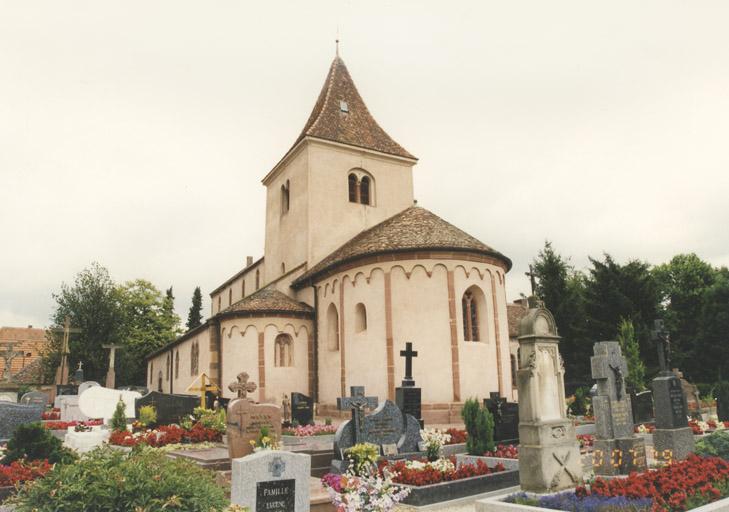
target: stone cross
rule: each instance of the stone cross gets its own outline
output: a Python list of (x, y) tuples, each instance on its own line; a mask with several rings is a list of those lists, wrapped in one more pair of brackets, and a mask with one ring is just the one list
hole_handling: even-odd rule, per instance
[(595, 355), (591, 358), (592, 370), (592, 377), (598, 382), (598, 394), (608, 396), (613, 400), (621, 400), (625, 395), (625, 381), (624, 377), (628, 372), (627, 362), (620, 352), (619, 346), (617, 342), (603, 342), (595, 345)]
[(352, 415), (352, 420), (354, 435), (354, 444), (359, 443), (362, 438), (362, 431), (364, 427), (364, 411), (365, 407), (374, 408), (378, 406), (378, 397), (365, 397), (365, 386), (350, 386), (350, 392), (351, 396), (345, 397), (337, 398), (337, 406), (339, 410), (351, 409)]
[(64, 320), (64, 325), (63, 329), (51, 329), (51, 332), (58, 333), (63, 333), (63, 337), (61, 353), (61, 360), (58, 368), (56, 374), (55, 384), (60, 385), (64, 385), (68, 384), (68, 374), (69, 370), (68, 365), (69, 345), (70, 333), (78, 333), (82, 332), (82, 329), (71, 327), (71, 321), (70, 316), (67, 315)]
[(661, 373), (667, 373), (671, 363), (670, 358), (671, 347), (670, 336), (669, 331), (665, 328), (664, 321), (660, 319), (656, 319), (654, 322), (654, 330), (651, 331), (651, 336), (653, 340), (657, 342), (659, 368)]
[(418, 356), (418, 352), (412, 350), (412, 342), (406, 342), (406, 349), (400, 351), (400, 356), (405, 357), (405, 375), (403, 381), (403, 387), (411, 387), (415, 385), (412, 375), (412, 359)]
[(110, 349), (109, 358), (109, 367), (107, 372), (106, 379), (105, 387), (112, 389), (115, 387), (115, 353), (116, 349), (120, 349), (124, 346), (120, 344), (115, 344), (106, 344), (101, 346), (106, 349)]
[(531, 291), (531, 295), (535, 297), (536, 284), (535, 277), (536, 279), (536, 274), (535, 274), (533, 269), (533, 265), (529, 264), (529, 271), (524, 273), (526, 276), (530, 278)]
[(238, 398), (247, 398), (247, 393), (253, 393), (257, 389), (257, 385), (253, 382), (248, 382), (249, 376), (246, 372), (242, 372), (237, 375), (237, 381), (229, 384), (228, 389), (233, 392), (237, 392)]
[(24, 356), (24, 351), (13, 351), (14, 345), (13, 343), (9, 343), (6, 347), (6, 351), (1, 353), (0, 354), (5, 360), (5, 367), (3, 373), (3, 381), (11, 381), (11, 368), (12, 362), (15, 358), (19, 357)]

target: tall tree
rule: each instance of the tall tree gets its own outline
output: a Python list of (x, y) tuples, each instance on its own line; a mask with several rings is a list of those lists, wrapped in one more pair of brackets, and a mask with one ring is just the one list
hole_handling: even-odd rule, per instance
[(729, 359), (729, 272), (725, 267), (716, 273), (715, 282), (705, 290), (702, 299), (703, 304), (699, 318), (699, 325), (696, 350), (696, 360), (701, 369), (701, 374), (694, 377), (704, 382), (713, 382), (717, 380), (726, 380), (729, 374), (726, 364)]
[(671, 335), (673, 364), (682, 369), (688, 377), (699, 378), (703, 372), (697, 350), (697, 344), (700, 327), (701, 314), (706, 290), (713, 285), (717, 277), (717, 271), (709, 264), (693, 253), (676, 255), (668, 263), (655, 267), (653, 271), (664, 308), (664, 318)]
[(639, 344), (633, 324), (630, 320), (621, 319), (618, 328), (617, 338), (621, 348), (622, 353), (626, 360), (628, 367), (628, 375), (626, 378), (626, 384), (629, 391), (639, 392), (645, 390), (645, 377), (646, 369), (640, 354)]
[(192, 303), (189, 310), (187, 322), (186, 326), (188, 331), (197, 327), (201, 325), (202, 321), (202, 298), (201, 291), (199, 286), (197, 286), (194, 291), (192, 299)]
[(533, 271), (537, 279), (536, 292), (542, 299), (555, 318), (559, 333), (562, 338), (560, 351), (564, 358), (566, 373), (569, 380), (579, 380), (589, 377), (589, 354), (592, 347), (585, 336), (583, 303), (584, 279), (580, 273), (575, 272), (568, 258), (563, 257), (555, 251), (550, 241), (546, 241), (545, 245), (533, 262)]

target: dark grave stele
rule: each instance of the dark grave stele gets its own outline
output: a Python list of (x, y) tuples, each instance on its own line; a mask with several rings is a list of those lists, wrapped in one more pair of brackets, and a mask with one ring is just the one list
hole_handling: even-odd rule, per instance
[[(216, 401), (218, 402), (220, 408), (228, 409), (227, 408), (231, 400), (232, 399), (220, 397), (211, 391), (206, 391), (206, 407), (209, 409), (213, 409)], [(198, 406), (200, 399), (198, 396)]]
[(422, 418), (421, 403), (421, 388), (417, 387), (398, 387), (396, 390), (396, 404), (401, 410), (403, 414), (412, 416), (418, 420), (422, 428), (424, 425)]
[(723, 383), (723, 385), (720, 385), (717, 392), (717, 396), (716, 400), (717, 406), (717, 415), (719, 421), (729, 421), (729, 385)]
[(634, 423), (639, 424), (649, 423), (654, 421), (653, 394), (650, 390), (631, 395), (631, 400)]
[(56, 385), (56, 396), (73, 395), (78, 395), (78, 385), (70, 384), (66, 384), (64, 385)]
[(256, 486), (256, 512), (293, 512), (295, 509), (295, 479), (286, 479), (288, 480), (268, 481), (258, 482)]
[(499, 392), (490, 392), (490, 398), (484, 400), (484, 405), (492, 415), (494, 420), (494, 441), (498, 443), (518, 443), (519, 439), (519, 435), (518, 431), (519, 423), (518, 404), (507, 402), (506, 398), (500, 397)]
[(292, 420), (295, 420), (300, 425), (310, 425), (313, 421), (313, 399), (305, 394), (297, 392), (291, 392), (291, 408)]
[(135, 411), (138, 418), (140, 409), (142, 406), (154, 406), (157, 414), (157, 424), (164, 425), (175, 423), (179, 423), (183, 417), (192, 414), (194, 409), (200, 405), (200, 398), (192, 395), (167, 394), (153, 391), (135, 400)]
[(656, 429), (653, 435), (654, 447), (659, 454), (668, 454), (672, 460), (684, 460), (694, 449), (695, 440), (692, 430), (688, 425), (687, 413), (688, 409), (685, 396), (679, 379), (672, 372), (663, 371), (652, 382), (656, 416)]

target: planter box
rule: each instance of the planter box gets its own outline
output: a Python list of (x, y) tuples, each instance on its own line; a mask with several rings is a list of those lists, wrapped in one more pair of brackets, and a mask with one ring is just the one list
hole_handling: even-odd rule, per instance
[[(475, 502), (475, 512), (554, 512), (552, 509), (509, 503), (501, 501), (513, 493), (508, 493), (479, 500)], [(724, 499), (695, 508), (690, 510), (690, 512), (729, 512), (729, 497)]]
[(458, 467), (464, 464), (476, 464), (479, 459), (490, 467), (494, 467), (497, 463), (501, 463), (505, 468), (507, 470), (519, 470), (519, 460), (515, 459), (495, 457), (475, 456), (464, 454), (459, 454), (455, 456)]
[(334, 434), (327, 434), (325, 435), (308, 436), (304, 436), (282, 435), (281, 437), (284, 446), (288, 446), (295, 445), (313, 443), (334, 443)]
[(456, 443), (458, 444), (445, 445), (442, 449), (442, 456), (447, 457), (454, 455), (466, 453), (466, 443)]
[(423, 506), (435, 503), (454, 500), (466, 497), (515, 486), (519, 481), (519, 473), (516, 469), (452, 481), (423, 486), (415, 486), (403, 484), (396, 484), (399, 486), (409, 488), (411, 493), (402, 503), (406, 505)]

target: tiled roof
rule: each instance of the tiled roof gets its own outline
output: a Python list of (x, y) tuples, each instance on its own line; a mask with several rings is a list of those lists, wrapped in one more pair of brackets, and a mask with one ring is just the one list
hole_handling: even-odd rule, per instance
[(396, 142), (379, 126), (370, 113), (360, 95), (342, 59), (337, 56), (332, 63), (324, 84), (313, 110), (294, 146), (306, 136), (338, 142), (412, 159), (416, 158)]
[(221, 311), (221, 314), (236, 312), (267, 313), (296, 313), (311, 314), (314, 309), (302, 302), (297, 301), (272, 287), (266, 287), (255, 292)]
[(528, 310), (521, 304), (511, 303), (513, 304), (507, 304), (507, 313), (509, 336), (510, 338), (514, 338), (518, 337), (519, 333), (519, 321), (527, 314)]
[(11, 375), (14, 380), (17, 374), (25, 367), (27, 367), (31, 362), (40, 357), (40, 352), (47, 342), (46, 337), (46, 332), (44, 329), (28, 327), (0, 327), (0, 379), (4, 378), (5, 360), (2, 353), (6, 351), (8, 345), (13, 344), (13, 352), (21, 352), (25, 354), (24, 358), (19, 356), (14, 358), (11, 363)]
[(28, 364), (17, 373), (13, 375), (12, 380), (13, 383), (24, 384), (42, 384), (46, 383), (44, 377), (42, 362), (42, 358), (37, 358), (29, 364)]
[(313, 277), (343, 263), (363, 257), (377, 254), (418, 250), (448, 250), (480, 253), (500, 259), (510, 268), (512, 263), (507, 257), (422, 207), (414, 206), (357, 235), (294, 281), (294, 287), (300, 286)]

